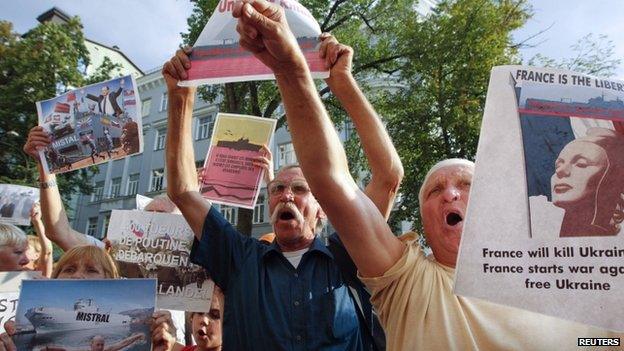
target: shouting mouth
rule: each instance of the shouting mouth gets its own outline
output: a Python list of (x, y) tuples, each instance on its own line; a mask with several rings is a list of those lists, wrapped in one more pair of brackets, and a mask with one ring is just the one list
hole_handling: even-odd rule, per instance
[(447, 213), (445, 217), (445, 221), (447, 225), (451, 227), (455, 227), (460, 226), (463, 222), (463, 216), (458, 212), (452, 211), (448, 213)]

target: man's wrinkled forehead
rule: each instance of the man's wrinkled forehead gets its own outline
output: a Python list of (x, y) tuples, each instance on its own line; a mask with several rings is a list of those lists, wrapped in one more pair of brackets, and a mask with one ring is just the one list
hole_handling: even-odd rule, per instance
[(464, 165), (451, 165), (439, 169), (434, 172), (429, 178), (424, 186), (425, 190), (426, 191), (436, 186), (436, 185), (443, 184), (450, 181), (455, 181), (470, 182), (472, 181), (474, 169), (471, 167)]
[(307, 182), (300, 167), (291, 167), (279, 171), (276, 175), (274, 180), (272, 182), (278, 181), (282, 183), (286, 183), (291, 182), (295, 180)]

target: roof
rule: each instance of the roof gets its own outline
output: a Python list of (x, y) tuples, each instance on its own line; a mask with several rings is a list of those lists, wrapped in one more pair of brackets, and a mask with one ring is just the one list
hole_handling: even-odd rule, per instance
[(58, 8), (57, 7), (53, 7), (36, 18), (41, 23), (43, 23), (49, 20), (56, 15), (60, 18), (65, 21), (69, 21), (72, 17), (67, 14)]
[(85, 38), (84, 39), (84, 40), (96, 45), (103, 47), (116, 52), (123, 56), (127, 61), (143, 75), (145, 74), (136, 64), (125, 55), (123, 51), (122, 51), (116, 46), (111, 47), (98, 42), (91, 39)]

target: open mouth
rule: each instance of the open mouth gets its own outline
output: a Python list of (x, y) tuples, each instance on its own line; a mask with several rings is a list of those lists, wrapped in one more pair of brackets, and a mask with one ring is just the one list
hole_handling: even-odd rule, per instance
[(278, 218), (281, 220), (290, 220), (295, 219), (295, 215), (290, 211), (288, 210), (284, 210), (286, 211), (281, 212)]
[(207, 335), (207, 334), (203, 329), (199, 329), (197, 332), (197, 334), (201, 337), (206, 337)]
[(459, 213), (455, 212), (451, 212), (446, 215), (446, 221), (447, 225), (452, 226), (452, 227), (457, 225), (461, 223), (463, 220), (463, 218)]

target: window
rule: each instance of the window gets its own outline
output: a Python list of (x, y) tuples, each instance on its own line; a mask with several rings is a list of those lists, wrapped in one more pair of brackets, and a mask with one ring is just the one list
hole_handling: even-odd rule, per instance
[(166, 128), (156, 129), (156, 136), (155, 141), (154, 150), (161, 150), (165, 148), (166, 136), (167, 130)]
[(237, 212), (235, 207), (225, 206), (227, 205), (221, 205), (220, 207), (220, 211), (221, 213), (228, 222), (234, 224), (236, 223), (237, 216)]
[(106, 237), (106, 235), (110, 221), (110, 213), (103, 217), (103, 223), (102, 230), (100, 234), (100, 238), (102, 238)]
[(117, 177), (112, 179), (110, 191), (110, 198), (114, 198), (119, 196), (121, 192), (121, 177)]
[(159, 191), (163, 189), (164, 171), (164, 169), (160, 168), (162, 169), (157, 169), (153, 170), (151, 175), (150, 190), (152, 192)]
[(91, 236), (95, 236), (97, 232), (97, 222), (98, 218), (96, 217), (93, 217), (89, 218), (87, 223), (86, 234)]
[(165, 111), (167, 108), (167, 104), (168, 100), (167, 96), (167, 92), (164, 92), (162, 95), (161, 100), (160, 111)]
[(151, 98), (150, 98), (142, 101), (142, 105), (141, 116), (144, 117), (148, 116), (150, 112), (151, 104)]
[(210, 117), (203, 117), (198, 119), (198, 126), (196, 136), (196, 140), (200, 140), (209, 138), (211, 136), (214, 124), (212, 120), (212, 119), (211, 115)]
[(296, 163), (297, 161), (296, 157), (292, 143), (285, 143), (287, 144), (282, 144), (278, 146), (278, 163), (277, 167), (278, 169), (283, 166)]
[(127, 191), (127, 195), (136, 195), (138, 192), (139, 174), (137, 173), (135, 174), (131, 174), (128, 179)]
[(258, 198), (256, 203), (254, 207), (253, 218), (253, 222), (254, 224), (263, 223), (265, 222), (265, 207), (264, 196), (260, 195)]
[(104, 191), (104, 181), (100, 181), (95, 183), (91, 197), (91, 202), (99, 201), (102, 200), (103, 195)]

